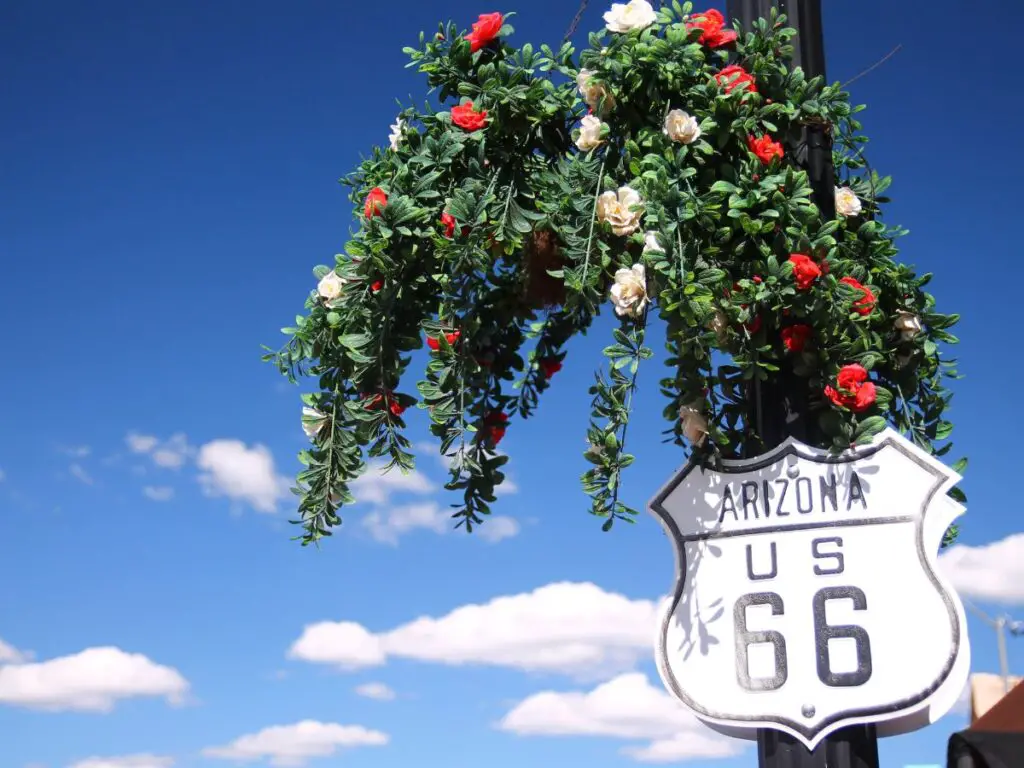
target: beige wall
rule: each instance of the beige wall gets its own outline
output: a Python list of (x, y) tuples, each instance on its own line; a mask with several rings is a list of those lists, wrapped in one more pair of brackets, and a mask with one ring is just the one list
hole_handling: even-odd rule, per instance
[[(971, 696), (971, 722), (973, 723), (995, 705), (1005, 694), (1003, 679), (999, 675), (982, 673), (972, 675), (970, 680)], [(1021, 682), (1022, 678), (1011, 676), (1009, 680), (1011, 688)]]

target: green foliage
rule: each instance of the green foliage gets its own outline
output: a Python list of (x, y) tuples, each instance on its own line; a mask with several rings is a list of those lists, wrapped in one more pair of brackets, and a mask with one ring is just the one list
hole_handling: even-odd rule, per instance
[[(621, 320), (593, 388), (584, 487), (605, 529), (637, 513), (619, 500), (623, 472), (634, 459), (625, 449), (630, 407), (642, 361), (652, 355), (643, 338), (655, 314), (667, 325), (668, 373), (660, 379), (670, 442), (711, 456), (745, 456), (765, 448), (750, 419), (755, 387), (773, 377), (792, 374), (806, 381), (825, 445), (837, 451), (866, 442), (889, 424), (940, 457), (951, 449), (945, 380), (957, 374), (943, 352), (958, 316), (941, 314), (925, 288), (930, 278), (895, 260), (900, 229), (881, 220), (888, 180), (868, 166), (858, 112), (841, 88), (790, 67), (793, 32), (775, 15), (739, 38), (732, 51), (708, 49), (688, 24), (692, 6), (675, 2), (663, 6), (654, 25), (626, 33), (593, 32), (587, 48), (511, 47), (507, 22), (496, 40), (475, 52), (453, 22), (405, 51), (445, 108), (405, 108), (394, 148), (377, 149), (346, 179), (360, 225), (332, 266), (313, 271), (318, 281), (332, 272), (344, 282), (340, 297), (312, 291), (283, 348), (264, 356), (292, 380), (315, 376), (319, 392), (304, 398), (311, 441), (296, 488), (304, 545), (330, 534), (368, 457), (381, 457), (402, 472), (414, 466), (401, 412), (414, 403), (426, 411), (452, 473), (447, 487), (462, 494), (452, 516), (468, 530), (486, 519), (506, 458), (495, 451), (510, 418), (532, 417), (570, 338), (585, 332), (611, 296)], [(861, 209), (834, 216), (816, 206), (807, 174), (793, 162), (793, 150), (811, 125), (823, 125), (833, 138), (837, 183), (855, 194)], [(826, 397), (841, 367), (856, 363), (868, 371), (876, 399), (856, 412)], [(412, 353), (425, 338), (436, 341), (415, 397), (400, 390)], [(684, 110), (701, 130), (695, 140), (675, 140), (665, 125), (671, 110)], [(798, 288), (789, 255), (806, 254), (822, 269), (807, 291)], [(618, 212), (627, 225), (612, 220), (605, 197), (627, 186), (643, 201)], [(767, 164), (750, 149), (749, 139), (763, 136), (782, 142), (786, 155)], [(488, 115), (483, 129), (465, 130), (451, 109), (468, 101)], [(600, 145), (588, 147), (575, 126), (589, 109), (600, 122)], [(757, 92), (715, 76), (732, 60), (753, 76)], [(637, 305), (622, 304), (632, 266), (645, 267)], [(783, 332), (795, 323), (811, 327), (803, 348), (789, 348)], [(388, 196), (375, 215), (364, 216), (363, 202), (375, 187)], [(859, 313), (865, 294), (842, 279), (853, 278), (873, 293), (870, 311)]]

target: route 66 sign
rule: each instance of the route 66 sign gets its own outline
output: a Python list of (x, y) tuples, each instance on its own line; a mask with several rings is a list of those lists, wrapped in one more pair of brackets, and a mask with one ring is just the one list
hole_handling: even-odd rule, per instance
[(936, 555), (945, 529), (965, 510), (945, 494), (961, 477), (892, 430), (888, 429), (868, 446), (836, 457), (789, 439), (770, 453), (751, 460), (727, 462), (717, 471), (690, 463), (678, 472), (648, 505), (675, 544), (678, 575), (673, 597), (666, 605), (657, 637), (657, 665), (667, 689), (712, 728), (732, 736), (754, 738), (759, 727), (789, 732), (811, 749), (832, 731), (852, 724), (875, 723), (881, 737), (910, 731), (934, 722), (953, 706), (970, 673), (964, 607), (936, 567)]

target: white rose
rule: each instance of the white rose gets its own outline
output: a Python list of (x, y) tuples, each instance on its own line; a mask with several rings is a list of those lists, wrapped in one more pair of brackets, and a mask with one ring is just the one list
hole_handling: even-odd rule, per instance
[(604, 141), (601, 134), (604, 123), (597, 117), (593, 115), (587, 115), (582, 118), (580, 126), (580, 133), (575, 142), (577, 146), (581, 151), (588, 152), (600, 146)]
[(307, 407), (303, 407), (302, 412), (302, 428), (306, 435), (310, 439), (315, 439), (328, 420), (328, 416), (315, 408)]
[(331, 302), (337, 299), (341, 296), (345, 282), (334, 270), (330, 270), (319, 282), (317, 286), (317, 291), (320, 297), (326, 302)]
[(627, 186), (622, 186), (617, 192), (609, 191), (602, 193), (598, 201), (597, 210), (598, 220), (610, 222), (615, 235), (624, 236), (631, 234), (639, 228), (642, 211), (638, 208), (643, 204), (638, 192)]
[(649, 231), (645, 233), (643, 253), (664, 253), (664, 249), (660, 244), (658, 237), (658, 233), (654, 231)]
[(922, 330), (922, 325), (920, 317), (913, 313), (904, 310), (900, 310), (894, 323), (895, 329), (900, 332), (902, 340), (907, 341), (911, 340), (919, 334)]
[(591, 109), (596, 111), (602, 98), (604, 99), (604, 112), (613, 107), (615, 103), (614, 99), (603, 84), (595, 81), (593, 70), (581, 69), (577, 76), (577, 86), (582, 97)]
[(701, 445), (708, 434), (708, 423), (702, 412), (702, 404), (698, 402), (689, 405), (685, 405), (680, 408), (679, 414), (682, 424), (682, 431), (685, 438), (695, 445)]
[(404, 119), (398, 118), (394, 124), (390, 126), (391, 132), (389, 136), (390, 147), (393, 152), (398, 149), (398, 145), (404, 128)]
[(834, 196), (836, 212), (840, 215), (846, 217), (856, 216), (861, 212), (862, 206), (861, 202), (851, 188), (847, 187), (835, 188)]
[(715, 333), (719, 343), (724, 343), (727, 339), (727, 333), (729, 326), (728, 316), (720, 309), (715, 311), (708, 324), (710, 329)]
[(666, 117), (664, 125), (664, 133), (673, 141), (685, 144), (694, 143), (701, 135), (701, 130), (695, 117), (680, 109), (675, 109), (670, 111)]
[(635, 264), (631, 269), (623, 268), (616, 271), (614, 278), (614, 283), (610, 290), (610, 296), (616, 315), (637, 317), (641, 315), (648, 302), (646, 285), (645, 268), (643, 264)]
[(657, 19), (657, 15), (650, 3), (646, 0), (631, 0), (627, 3), (613, 3), (612, 8), (603, 15), (607, 29), (612, 32), (623, 33), (644, 28), (654, 23)]

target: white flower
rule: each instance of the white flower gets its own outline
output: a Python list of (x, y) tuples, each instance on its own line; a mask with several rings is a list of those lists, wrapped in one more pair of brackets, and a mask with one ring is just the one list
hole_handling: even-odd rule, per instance
[(593, 115), (587, 115), (582, 118), (580, 126), (580, 133), (575, 142), (577, 146), (581, 151), (588, 152), (600, 146), (605, 140), (600, 136), (604, 125), (599, 118)]
[(303, 407), (302, 412), (302, 428), (306, 435), (310, 439), (315, 439), (318, 434), (328, 421), (328, 416), (315, 408), (307, 407)]
[(899, 310), (894, 325), (895, 329), (900, 332), (901, 339), (905, 341), (909, 341), (916, 337), (922, 330), (922, 325), (920, 317), (913, 313), (903, 310)]
[(679, 414), (682, 424), (682, 431), (685, 438), (695, 445), (700, 445), (706, 437), (708, 432), (708, 423), (702, 412), (702, 403), (696, 402), (689, 405), (685, 405), (680, 408)]
[(609, 11), (603, 15), (607, 29), (612, 32), (622, 33), (645, 28), (656, 21), (657, 15), (650, 3), (646, 0), (631, 0), (627, 3), (614, 3)]
[(664, 249), (660, 244), (658, 237), (658, 233), (654, 231), (649, 231), (645, 233), (643, 253), (664, 253)]
[(345, 282), (334, 270), (331, 270), (320, 280), (317, 286), (317, 291), (320, 297), (326, 302), (331, 302), (337, 299), (341, 296)]
[(395, 123), (390, 126), (391, 132), (389, 136), (390, 147), (393, 152), (398, 149), (399, 141), (401, 138), (404, 127), (404, 121), (402, 118), (398, 118)]
[(834, 195), (836, 212), (840, 215), (846, 217), (857, 216), (861, 211), (862, 207), (862, 203), (850, 187), (840, 187), (835, 189)]
[(724, 343), (727, 339), (727, 335), (729, 324), (728, 318), (722, 310), (716, 309), (708, 324), (709, 328), (715, 333), (719, 343)]
[(685, 144), (694, 143), (701, 135), (701, 130), (695, 117), (680, 109), (674, 109), (667, 114), (664, 125), (664, 133), (673, 141)]
[(610, 223), (615, 234), (621, 236), (630, 235), (639, 228), (642, 211), (638, 209), (642, 204), (642, 200), (637, 192), (628, 186), (619, 187), (618, 192), (608, 191), (602, 193), (598, 201), (597, 210), (598, 219)]
[(603, 84), (595, 81), (593, 70), (581, 69), (577, 76), (577, 86), (582, 97), (591, 109), (596, 111), (602, 98), (604, 99), (604, 112), (613, 107), (615, 103), (614, 99)]
[(631, 269), (623, 268), (616, 271), (614, 278), (614, 283), (610, 290), (610, 296), (616, 315), (637, 317), (641, 315), (648, 302), (646, 286), (645, 268), (643, 264), (635, 264)]

